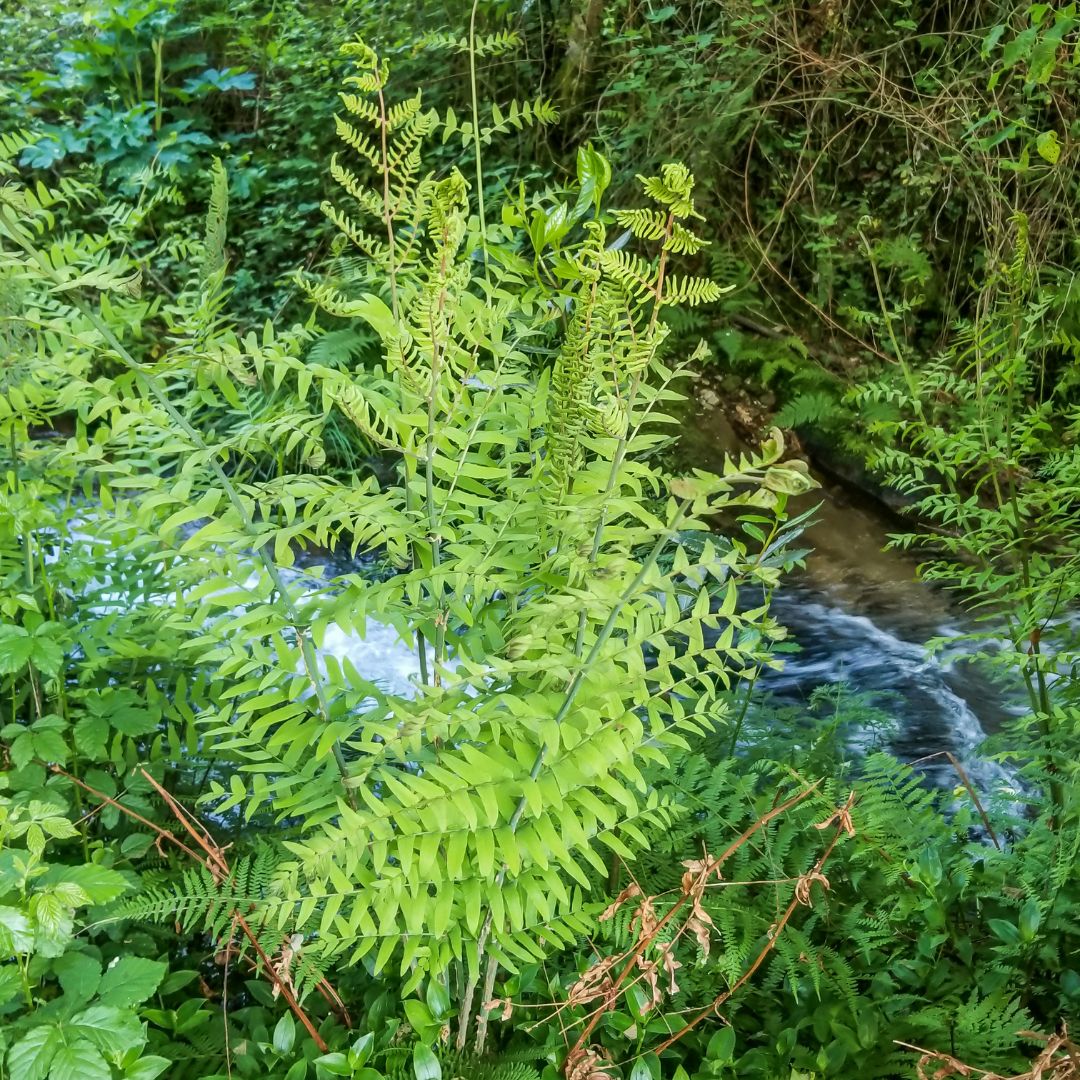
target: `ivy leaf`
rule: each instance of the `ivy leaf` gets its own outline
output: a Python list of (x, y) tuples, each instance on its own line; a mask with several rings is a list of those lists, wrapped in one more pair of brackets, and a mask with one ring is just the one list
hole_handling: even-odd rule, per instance
[(167, 965), (161, 962), (139, 957), (125, 956), (109, 966), (102, 979), (99, 991), (99, 999), (102, 1005), (125, 1008), (141, 1004), (154, 994), (167, 972)]
[(64, 1045), (55, 1055), (49, 1075), (50, 1080), (111, 1080), (112, 1074), (110, 1067), (98, 1050), (84, 1040), (71, 1045)]
[(50, 1025), (34, 1028), (12, 1047), (8, 1054), (7, 1063), (9, 1080), (44, 1080), (57, 1053), (63, 1045), (63, 1039), (58, 1028)]

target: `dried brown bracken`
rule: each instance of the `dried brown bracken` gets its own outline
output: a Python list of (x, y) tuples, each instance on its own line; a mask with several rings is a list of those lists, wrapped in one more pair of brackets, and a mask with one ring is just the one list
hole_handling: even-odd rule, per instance
[(565, 1072), (566, 1080), (613, 1080), (613, 1074), (607, 1070), (605, 1061), (600, 1051), (593, 1047), (574, 1048), (568, 1056), (565, 1066)]
[(599, 917), (598, 921), (602, 922), (610, 920), (628, 899), (642, 895), (642, 891), (636, 883), (631, 883), (619, 893), (615, 899), (603, 912)]
[[(662, 916), (656, 910), (657, 897), (645, 895), (636, 883), (625, 887), (601, 914), (601, 921), (608, 921), (629, 901), (640, 897), (628, 925), (635, 941), (628, 950), (595, 963), (568, 989), (567, 1006), (601, 1002), (588, 1016), (562, 1067), (566, 1080), (610, 1080), (609, 1068), (589, 1039), (602, 1017), (614, 1009), (628, 985), (643, 983), (649, 995), (641, 1010), (647, 1012), (661, 1003), (665, 994), (677, 994), (680, 990), (676, 974), (682, 966), (674, 949), (684, 935), (692, 935), (704, 957), (709, 955), (715, 926), (703, 903), (706, 887), (721, 878), (721, 869), (729, 858), (770, 822), (809, 797), (818, 788), (815, 783), (776, 805), (738, 836), (718, 857), (704, 852), (701, 858), (684, 861), (679, 893)], [(775, 931), (779, 933), (799, 903), (809, 903), (813, 881), (829, 886), (821, 870), (842, 834), (854, 831), (850, 812), (854, 804), (854, 793), (821, 828), (836, 824), (834, 834), (818, 861), (799, 882), (796, 895)], [(772, 947), (772, 937), (759, 956), (733, 987), (655, 1049), (658, 1053), (679, 1039), (707, 1015), (715, 1015), (715, 1010), (753, 975)]]
[(1080, 1080), (1080, 1047), (1069, 1039), (1067, 1025), (1063, 1022), (1060, 1032), (1050, 1035), (1029, 1031), (1016, 1032), (1020, 1037), (1043, 1044), (1043, 1048), (1032, 1062), (1029, 1070), (1008, 1077), (967, 1064), (950, 1055), (901, 1042), (896, 1044), (921, 1054), (917, 1066), (919, 1080), (947, 1080), (951, 1077), (972, 1077), (981, 1080)]

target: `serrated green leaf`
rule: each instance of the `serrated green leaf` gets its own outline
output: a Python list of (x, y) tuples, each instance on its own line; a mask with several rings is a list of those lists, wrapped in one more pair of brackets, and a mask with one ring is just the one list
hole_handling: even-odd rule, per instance
[(100, 1052), (88, 1042), (80, 1041), (70, 1045), (62, 1046), (54, 1057), (49, 1074), (49, 1080), (111, 1080), (112, 1070)]
[(100, 1004), (117, 1008), (128, 1008), (142, 1003), (150, 998), (158, 988), (167, 971), (167, 965), (161, 962), (139, 957), (122, 957), (106, 969), (99, 988)]

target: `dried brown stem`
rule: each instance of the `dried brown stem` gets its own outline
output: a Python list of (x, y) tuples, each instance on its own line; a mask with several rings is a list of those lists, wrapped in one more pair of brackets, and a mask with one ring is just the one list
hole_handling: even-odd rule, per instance
[[(717, 871), (724, 863), (758, 831), (771, 821), (807, 798), (818, 787), (817, 783), (807, 787), (771, 809), (735, 839), (721, 855), (709, 861), (703, 871), (703, 876), (707, 878)], [(665, 927), (672, 920), (688, 901), (689, 895), (685, 891), (648, 935), (643, 934), (635, 946), (629, 953), (625, 965), (613, 982), (613, 993), (617, 995), (640, 957)], [(567, 1065), (580, 1060), (590, 1036), (607, 1009), (599, 1009), (591, 1016), (568, 1054)]]
[(735, 983), (716, 997), (707, 1007), (696, 1013), (686, 1025), (655, 1048), (655, 1053), (660, 1054), (682, 1038), (708, 1016), (713, 1015), (751, 979), (771, 952), (797, 907), (807, 902), (809, 893), (801, 888), (802, 882), (811, 882), (816, 877), (820, 877), (824, 867), (840, 839), (846, 833), (851, 834), (850, 813), (855, 797), (852, 791), (843, 810), (838, 812), (833, 835), (811, 870), (796, 886), (792, 899), (781, 917), (769, 933), (768, 939), (751, 965)]
[[(167, 829), (132, 810), (117, 800), (94, 788), (56, 764), (50, 766), (51, 771), (66, 778), (95, 798), (113, 807), (153, 831), (160, 841), (171, 842), (213, 876), (216, 881), (227, 879), (231, 871), (222, 849), (199, 822), (192, 817), (145, 769), (139, 769), (143, 776), (159, 794), (179, 823), (205, 854), (196, 851)], [(328, 1047), (312, 1021), (280, 974), (276, 971), (272, 961), (260, 944), (257, 936), (240, 911), (234, 911), (233, 918), (259, 956), (265, 975), (274, 985), (321, 1052), (325, 1053)], [(320, 982), (320, 991), (329, 1002), (340, 1002), (340, 998), (326, 980)], [(348, 1024), (348, 1015), (342, 1007), (343, 1016)]]

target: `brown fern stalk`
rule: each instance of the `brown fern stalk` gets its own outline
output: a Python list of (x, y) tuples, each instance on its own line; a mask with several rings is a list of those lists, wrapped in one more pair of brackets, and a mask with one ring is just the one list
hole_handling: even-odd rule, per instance
[[(210, 874), (219, 883), (229, 877), (231, 872), (222, 847), (215, 842), (202, 824), (192, 817), (161, 784), (144, 769), (138, 770), (161, 797), (170, 811), (188, 835), (205, 854), (201, 854), (176, 836), (173, 832), (130, 809), (121, 802), (94, 788), (54, 763), (51, 771), (66, 778), (93, 797), (113, 807), (157, 834), (159, 845), (166, 841), (175, 845)], [(257, 935), (239, 910), (233, 910), (232, 921), (242, 931), (259, 956), (263, 972), (303, 1026), (321, 1053), (327, 1052), (328, 1046), (288, 985), (260, 944)], [(339, 1012), (347, 1026), (351, 1028), (351, 1020), (338, 994), (325, 978), (318, 984), (321, 995)]]
[[(722, 854), (708, 861), (701, 871), (701, 879), (706, 878), (717, 872), (739, 849), (772, 820), (782, 815), (809, 797), (819, 787), (817, 782), (801, 790), (763, 815), (734, 840)], [(616, 1000), (639, 959), (650, 945), (686, 904), (690, 900), (691, 892), (685, 891), (657, 923), (650, 934), (643, 934), (627, 956), (625, 965), (614, 980), (609, 1000)], [(580, 1061), (593, 1031), (608, 1009), (599, 1009), (592, 1014), (567, 1056), (565, 1068), (567, 1077), (571, 1076), (574, 1063)], [(713, 1009), (711, 1004), (705, 1011), (705, 1016)]]
[(798, 880), (794, 889), (792, 899), (781, 917), (768, 933), (768, 939), (751, 965), (735, 983), (716, 997), (708, 1006), (696, 1013), (684, 1027), (656, 1047), (655, 1051), (658, 1055), (681, 1039), (707, 1017), (713, 1015), (751, 979), (772, 951), (784, 929), (799, 906), (808, 906), (810, 902), (810, 888), (815, 880), (827, 884), (823, 872), (824, 867), (843, 835), (856, 835), (849, 815), (855, 801), (855, 793), (851, 792), (843, 809), (838, 810), (831, 818), (817, 827), (827, 827), (835, 822), (834, 832), (828, 844), (809, 872)]

